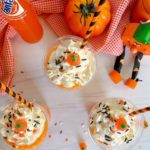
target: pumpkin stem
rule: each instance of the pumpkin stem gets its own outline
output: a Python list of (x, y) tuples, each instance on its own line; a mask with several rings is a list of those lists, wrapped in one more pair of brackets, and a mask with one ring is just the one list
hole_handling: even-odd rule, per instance
[(86, 4), (80, 4), (80, 6), (77, 6), (75, 3), (75, 7), (80, 10), (78, 11), (80, 12), (73, 12), (76, 13), (81, 13), (80, 23), (82, 24), (82, 15), (84, 18), (84, 25), (86, 25), (86, 19), (89, 15), (90, 17), (92, 12), (93, 14), (96, 10), (96, 7), (94, 2), (93, 1), (93, 0), (92, 1), (91, 3), (88, 3), (88, 0), (86, 0)]

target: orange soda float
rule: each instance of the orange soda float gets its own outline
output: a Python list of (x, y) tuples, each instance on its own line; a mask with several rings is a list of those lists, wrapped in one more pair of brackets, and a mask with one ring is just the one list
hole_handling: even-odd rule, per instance
[(132, 146), (141, 134), (143, 130), (143, 123), (141, 117), (142, 116), (131, 116), (128, 114), (134, 110), (134, 109), (133, 105), (123, 99), (108, 99), (103, 101), (102, 101), (94, 106), (91, 111), (90, 116), (90, 118), (89, 127), (92, 138), (97, 145), (105, 149), (109, 149), (122, 150), (127, 149)]
[(1, 136), (7, 144), (15, 149), (24, 150), (29, 150), (37, 148), (43, 141), (45, 139), (48, 129), (48, 121), (44, 112), (41, 108), (41, 107), (37, 105), (37, 104), (32, 107), (32, 110), (23, 104), (22, 104), (18, 102), (14, 102), (16, 103), (11, 103), (5, 107), (2, 113), (0, 120), (0, 134)]
[(82, 43), (82, 39), (72, 36), (68, 36), (60, 38), (59, 38), (52, 46), (49, 50), (46, 56), (46, 60), (45, 64), (46, 72), (47, 73), (50, 80), (56, 85), (63, 88), (67, 89), (71, 89), (78, 88), (85, 85), (91, 80), (96, 69), (96, 61), (94, 56), (91, 50), (92, 50), (91, 46), (89, 44), (87, 45), (82, 49), (80, 47)]

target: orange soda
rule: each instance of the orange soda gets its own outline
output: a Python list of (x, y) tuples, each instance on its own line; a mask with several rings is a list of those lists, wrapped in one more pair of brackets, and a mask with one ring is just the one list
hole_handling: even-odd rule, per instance
[(2, 11), (2, 12), (9, 23), (9, 24), (13, 26), (14, 28), (26, 42), (33, 43), (37, 42), (42, 38), (43, 32), (42, 26), (40, 24), (38, 20), (38, 19), (37, 15), (34, 9), (31, 5), (27, 0), (0, 0), (0, 7)]

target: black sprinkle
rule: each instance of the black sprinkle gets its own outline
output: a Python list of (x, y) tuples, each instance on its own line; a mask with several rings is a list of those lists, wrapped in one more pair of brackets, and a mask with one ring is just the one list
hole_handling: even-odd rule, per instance
[(65, 60), (65, 57), (61, 56), (60, 55), (59, 59), (61, 62)]
[(101, 121), (97, 122), (100, 124), (103, 122)]
[(5, 131), (8, 133), (9, 133), (9, 130)]
[(128, 143), (133, 140), (131, 139), (126, 142), (127, 143)]
[(100, 101), (99, 106), (100, 107), (102, 103)]
[(103, 144), (108, 145), (108, 143), (104, 142), (103, 143)]
[(23, 72), (25, 71), (20, 71), (21, 74), (25, 73)]
[(106, 135), (105, 136), (105, 140), (110, 141), (112, 141), (112, 138), (110, 136)]
[(11, 123), (13, 122), (9, 119), (11, 118), (8, 119), (9, 123)]
[(60, 70), (63, 70), (63, 66), (60, 66)]
[(10, 127), (8, 124), (5, 126)]
[(120, 134), (122, 133), (118, 132), (116, 133)]
[(57, 61), (55, 58), (55, 64), (58, 65), (62, 62), (58, 59)]
[(124, 141), (126, 142), (127, 140), (127, 136)]
[(4, 115), (4, 120), (6, 117), (6, 115)]
[(62, 134), (62, 130), (61, 129), (60, 134)]
[(66, 51), (63, 53), (72, 53), (70, 51)]
[(105, 138), (112, 138), (110, 136), (106, 135), (105, 134)]
[(15, 85), (11, 86), (13, 87), (17, 86)]
[(51, 63), (48, 62), (47, 64), (49, 65)]
[(40, 116), (37, 116), (37, 118), (40, 118)]
[(80, 65), (78, 66), (75, 67), (78, 68), (82, 66)]
[(110, 118), (110, 114), (107, 114), (107, 118)]
[(81, 79), (80, 78), (76, 76), (75, 78), (77, 79)]
[(30, 132), (30, 129), (27, 129), (28, 132)]
[(127, 129), (126, 132), (130, 130), (128, 129)]
[(31, 121), (31, 119), (27, 120), (30, 121)]
[(82, 61), (86, 61), (88, 59), (81, 59)]
[(34, 120), (35, 123), (40, 124), (38, 121)]
[(34, 127), (37, 127), (37, 124), (35, 124)]
[(57, 122), (53, 125), (57, 126)]
[(105, 107), (107, 105), (105, 104), (102, 106)]
[(97, 113), (101, 113), (101, 110), (97, 112)]
[(129, 111), (124, 108), (123, 109), (123, 110), (127, 112)]
[(93, 124), (93, 122), (92, 120), (90, 124)]

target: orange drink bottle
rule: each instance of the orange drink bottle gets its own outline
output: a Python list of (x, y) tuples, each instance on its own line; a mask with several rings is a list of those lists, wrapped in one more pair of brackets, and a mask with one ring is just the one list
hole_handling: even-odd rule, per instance
[(33, 43), (37, 42), (42, 38), (43, 32), (42, 26), (40, 24), (38, 20), (38, 18), (34, 9), (31, 5), (27, 0), (0, 0), (0, 8), (2, 11), (2, 12), (9, 23), (11, 25), (15, 28), (15, 29), (26, 42)]

